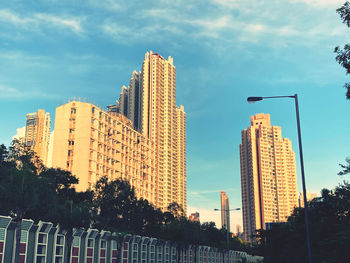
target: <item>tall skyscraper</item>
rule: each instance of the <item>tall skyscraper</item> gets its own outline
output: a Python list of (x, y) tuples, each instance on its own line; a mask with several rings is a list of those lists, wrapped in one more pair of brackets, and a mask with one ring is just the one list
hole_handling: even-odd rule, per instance
[[(141, 72), (134, 71), (128, 88), (123, 87), (119, 101), (120, 105), (120, 112), (132, 120), (134, 129), (141, 131), (145, 137), (154, 142), (156, 151), (155, 175), (156, 179), (156, 206), (162, 209), (166, 209), (171, 203), (176, 202), (184, 209), (185, 215), (187, 210), (186, 193), (186, 118), (183, 106), (176, 107), (176, 69), (173, 63), (173, 58), (165, 59), (157, 53), (147, 52), (144, 59)], [(124, 106), (125, 101), (128, 101), (128, 107)]]
[(167, 60), (155, 52), (147, 52), (140, 72), (134, 71), (128, 87), (123, 86), (119, 98), (115, 105), (108, 106), (108, 113), (89, 103), (74, 101), (56, 108), (55, 129), (52, 163), (53, 167), (59, 167), (70, 171), (80, 179), (78, 190), (84, 190), (96, 181), (99, 177), (106, 175), (110, 178), (121, 178), (129, 181), (135, 188), (137, 196), (147, 199), (157, 207), (166, 210), (169, 205), (176, 202), (183, 208), (185, 215), (187, 210), (186, 185), (186, 116), (183, 105), (176, 107), (176, 70), (171, 57)]
[(296, 174), (295, 155), (292, 149), (292, 144), (290, 140), (286, 138), (282, 138), (281, 127), (270, 125), (270, 114), (257, 114), (251, 117), (251, 125), (246, 129), (241, 132), (240, 158), (242, 198), (243, 224), (244, 239), (247, 241), (253, 241), (252, 237), (257, 229), (264, 229), (266, 223), (281, 222), (285, 222), (298, 204), (298, 198)]
[(121, 91), (119, 99), (119, 103), (120, 113), (127, 117), (128, 113), (128, 90), (126, 86), (123, 86)]
[(141, 132), (141, 122), (142, 100), (142, 93), (141, 76), (141, 72), (138, 72), (134, 71), (130, 80), (130, 83), (128, 89), (128, 109), (127, 116), (133, 123), (134, 129)]
[(73, 101), (56, 108), (55, 128), (52, 163), (53, 167), (61, 168), (72, 172), (79, 180), (79, 184), (76, 190), (83, 191), (94, 184), (100, 177), (105, 176), (111, 179), (122, 179), (128, 181), (135, 189), (136, 197), (147, 199), (152, 205), (156, 203), (155, 153), (155, 147), (154, 143), (140, 133), (134, 130), (132, 126), (132, 122), (124, 116), (116, 112), (105, 112), (94, 105), (89, 103)]
[(45, 112), (45, 111), (40, 109), (36, 112), (27, 114), (26, 126), (25, 133), (25, 138), (24, 140), (26, 145), (30, 147), (41, 160), (45, 166), (47, 164), (48, 152), (48, 148), (50, 136), (50, 114)]
[(220, 195), (221, 199), (221, 220), (222, 228), (225, 228), (229, 233), (230, 231), (230, 212), (229, 203), (229, 199), (225, 192), (223, 191), (222, 190)]
[[(176, 105), (176, 69), (173, 63), (173, 58), (169, 56), (168, 61), (157, 53), (147, 52), (142, 67), (142, 133), (156, 143), (156, 176), (158, 183), (157, 187), (158, 191), (158, 201), (157, 206), (161, 208), (166, 209), (170, 203), (176, 202), (183, 207), (186, 215), (186, 175), (185, 150), (177, 145), (185, 145), (185, 135), (184, 110), (182, 106), (180, 109), (181, 113), (177, 114), (179, 109)], [(181, 131), (177, 128), (183, 123)]]

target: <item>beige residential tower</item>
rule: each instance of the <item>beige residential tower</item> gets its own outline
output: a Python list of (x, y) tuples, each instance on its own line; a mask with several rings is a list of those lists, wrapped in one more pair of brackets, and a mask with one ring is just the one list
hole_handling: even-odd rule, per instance
[(73, 175), (77, 176), (79, 180), (78, 190), (84, 190), (93, 185), (101, 176), (107, 176), (111, 179), (123, 179), (129, 181), (130, 185), (135, 188), (136, 196), (144, 198), (155, 205), (156, 197), (155, 156), (155, 146), (153, 142), (138, 132), (133, 129), (131, 121), (121, 114), (113, 112), (108, 113), (104, 111), (92, 104), (78, 101), (73, 101), (64, 105), (57, 107), (55, 121), (55, 133), (53, 147), (53, 154), (52, 163), (53, 167), (57, 167), (71, 171)]
[(27, 114), (26, 126), (25, 133), (25, 138), (24, 140), (26, 145), (30, 147), (41, 160), (44, 165), (47, 166), (48, 155), (48, 151), (50, 136), (50, 114), (41, 109), (36, 112)]
[(256, 230), (265, 228), (266, 223), (285, 222), (298, 204), (298, 198), (296, 174), (295, 157), (290, 139), (282, 138), (281, 127), (270, 125), (270, 114), (257, 114), (251, 117), (251, 125), (246, 129), (241, 132), (240, 156), (241, 178), (243, 219), (243, 225), (244, 239), (247, 241), (252, 241)]

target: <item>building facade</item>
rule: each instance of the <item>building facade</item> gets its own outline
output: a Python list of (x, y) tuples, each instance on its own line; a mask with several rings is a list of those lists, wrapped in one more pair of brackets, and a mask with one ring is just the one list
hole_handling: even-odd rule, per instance
[[(306, 194), (306, 198), (308, 203), (309, 202), (313, 200), (313, 199), (318, 197), (319, 196), (315, 193), (311, 193), (307, 191)], [(298, 201), (299, 207), (304, 207), (304, 196), (302, 192), (299, 193)]]
[(24, 141), (26, 145), (30, 147), (41, 160), (44, 165), (47, 166), (48, 155), (48, 151), (50, 136), (50, 114), (45, 112), (45, 111), (40, 109), (36, 112), (27, 114), (25, 134), (25, 138)]
[(298, 196), (296, 174), (295, 156), (290, 139), (282, 138), (281, 127), (270, 125), (270, 114), (257, 114), (251, 117), (251, 125), (246, 129), (241, 132), (240, 157), (242, 200), (244, 240), (248, 241), (252, 241), (256, 230), (265, 228), (266, 223), (285, 222), (298, 204)]
[(141, 76), (141, 72), (138, 72), (134, 71), (130, 80), (130, 83), (128, 89), (128, 109), (127, 116), (133, 123), (134, 129), (140, 132), (141, 132), (141, 121), (142, 99), (142, 93)]
[(55, 133), (53, 145), (53, 154), (52, 163), (53, 167), (61, 168), (72, 172), (79, 180), (79, 184), (77, 190), (83, 191), (92, 186), (100, 177), (105, 176), (111, 179), (120, 179), (127, 180), (135, 189), (136, 197), (147, 199), (152, 205), (156, 203), (155, 151), (155, 146), (153, 142), (138, 132), (133, 129), (131, 121), (124, 116), (116, 112), (105, 112), (92, 104), (78, 101), (73, 101), (64, 105), (57, 107), (55, 121)]
[(222, 228), (226, 229), (229, 233), (230, 231), (230, 212), (229, 203), (229, 199), (225, 192), (223, 191), (222, 190), (220, 194), (221, 202), (221, 220)]
[[(176, 107), (176, 69), (173, 63), (173, 58), (165, 59), (157, 53), (147, 52), (140, 72), (134, 71), (128, 89), (123, 85), (119, 103), (120, 112), (132, 121), (134, 129), (139, 131), (147, 138), (155, 143), (155, 156), (156, 160), (155, 164), (156, 190), (156, 207), (166, 210), (170, 204), (176, 202), (183, 208), (185, 215), (187, 210), (186, 191), (186, 115), (183, 106)], [(125, 106), (126, 101), (128, 105)]]

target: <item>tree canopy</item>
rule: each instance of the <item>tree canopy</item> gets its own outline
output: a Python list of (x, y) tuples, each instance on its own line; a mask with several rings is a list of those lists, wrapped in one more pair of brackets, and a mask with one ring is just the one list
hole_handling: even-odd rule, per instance
[[(338, 46), (336, 47), (334, 51), (336, 54), (336, 60), (341, 66), (345, 68), (346, 72), (346, 74), (350, 74), (350, 44), (346, 44), (342, 49)], [(339, 15), (343, 23), (350, 27), (350, 4), (349, 2), (345, 2), (343, 6), (336, 10)], [(346, 96), (347, 99), (350, 99), (350, 82), (347, 83), (343, 86), (347, 89)]]
[[(321, 193), (321, 197), (314, 199), (308, 203), (310, 227), (311, 245), (312, 256), (314, 262), (323, 262), (336, 263), (348, 262), (348, 248), (350, 244), (350, 183), (344, 182), (333, 190), (323, 189)], [(304, 208), (296, 208), (294, 212), (289, 218), (287, 223), (276, 224), (269, 230), (261, 230), (258, 234), (258, 240), (260, 252), (265, 258), (265, 262), (284, 262), (288, 263), (301, 262), (307, 262), (307, 256), (305, 236)]]
[[(184, 209), (176, 203), (170, 204), (166, 212), (156, 208), (145, 199), (137, 199), (134, 190), (127, 181), (115, 179), (111, 180), (106, 177), (101, 177), (91, 189), (84, 192), (77, 192), (75, 186), (80, 181), (69, 172), (64, 170), (44, 167), (40, 161), (31, 150), (18, 141), (14, 141), (10, 148), (0, 145), (0, 204), (0, 214), (11, 216), (18, 221), (17, 229), (21, 229), (21, 222), (23, 218), (48, 221), (58, 224), (67, 232), (66, 236), (67, 240), (66, 258), (69, 259), (73, 237), (73, 228), (85, 228), (92, 227), (102, 230), (108, 230), (112, 232), (129, 233), (152, 237), (179, 242), (185, 244), (204, 245), (226, 249), (226, 231), (222, 229), (217, 229), (214, 222), (202, 223), (189, 221), (184, 215)], [(230, 238), (230, 248), (247, 251), (249, 247), (237, 238)], [(20, 231), (17, 231), (18, 245)]]

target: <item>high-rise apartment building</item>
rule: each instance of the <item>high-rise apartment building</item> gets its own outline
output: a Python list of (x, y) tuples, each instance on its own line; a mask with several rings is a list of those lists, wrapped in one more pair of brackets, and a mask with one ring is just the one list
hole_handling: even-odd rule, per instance
[(119, 98), (115, 105), (108, 106), (108, 112), (103, 111), (92, 104), (74, 101), (56, 108), (55, 133), (53, 147), (52, 166), (69, 170), (80, 179), (78, 190), (84, 190), (96, 181), (99, 177), (106, 175), (110, 178), (121, 178), (129, 181), (135, 188), (137, 196), (147, 199), (157, 207), (166, 210), (169, 205), (176, 202), (183, 208), (185, 215), (187, 210), (186, 185), (186, 116), (183, 105), (176, 107), (176, 70), (171, 57), (167, 60), (155, 52), (147, 52), (140, 72), (134, 71), (128, 87), (123, 86)]
[(122, 114), (132, 121), (134, 129), (141, 132), (142, 98), (141, 72), (134, 71), (130, 80), (130, 83), (128, 87), (122, 86), (121, 92), (119, 97), (119, 101), (116, 102), (116, 105), (109, 106), (109, 108)]
[[(154, 142), (156, 159), (154, 176), (156, 177), (156, 206), (162, 209), (166, 209), (171, 203), (176, 202), (184, 209), (185, 215), (187, 210), (186, 193), (186, 116), (183, 106), (176, 107), (176, 69), (173, 63), (173, 58), (165, 59), (157, 53), (147, 52), (144, 59), (141, 72), (134, 71), (128, 89), (123, 85), (119, 102), (120, 112), (132, 121), (134, 129), (142, 132), (145, 137)], [(126, 100), (129, 104), (125, 107)]]
[(122, 86), (122, 88), (119, 99), (119, 107), (120, 113), (124, 115), (125, 116), (127, 116), (128, 112), (128, 90), (126, 86)]
[(243, 219), (243, 225), (244, 239), (247, 241), (252, 241), (252, 237), (257, 229), (264, 229), (266, 223), (285, 222), (298, 204), (298, 198), (296, 174), (295, 155), (292, 149), (292, 144), (290, 140), (286, 138), (282, 138), (281, 127), (270, 125), (270, 114), (257, 114), (251, 117), (251, 125), (246, 129), (241, 132), (240, 156), (241, 178)]
[(229, 203), (229, 199), (225, 192), (223, 191), (222, 190), (220, 194), (221, 200), (221, 220), (222, 228), (225, 228), (229, 233), (230, 231), (230, 212)]
[(123, 179), (128, 181), (135, 189), (136, 196), (144, 198), (153, 204), (156, 204), (155, 150), (155, 144), (149, 139), (133, 129), (131, 121), (124, 116), (115, 111), (105, 112), (92, 104), (78, 101), (73, 101), (64, 105), (57, 107), (55, 121), (55, 133), (53, 147), (53, 152), (52, 165), (72, 172), (79, 180), (79, 184), (76, 190), (85, 190), (92, 185), (101, 177), (106, 175), (111, 179)]
[(41, 160), (45, 166), (47, 164), (48, 152), (48, 148), (50, 136), (50, 114), (45, 112), (45, 111), (40, 109), (36, 112), (27, 114), (26, 126), (25, 133), (25, 138), (24, 140), (26, 145), (30, 147)]
[(157, 53), (147, 52), (142, 67), (142, 133), (154, 142), (156, 146), (156, 177), (158, 180), (158, 207), (166, 209), (170, 203), (176, 202), (182, 206), (186, 214), (187, 205), (186, 200), (186, 159), (184, 150), (186, 137), (185, 134), (185, 115), (183, 107), (178, 108), (176, 105), (176, 69), (173, 63), (173, 58), (169, 56), (168, 61)]
[(128, 89), (128, 109), (127, 116), (133, 123), (134, 129), (141, 132), (141, 120), (142, 112), (141, 114), (142, 108), (142, 93), (141, 76), (141, 72), (138, 72), (134, 71), (130, 80), (130, 83)]

